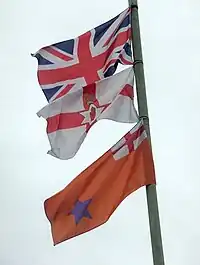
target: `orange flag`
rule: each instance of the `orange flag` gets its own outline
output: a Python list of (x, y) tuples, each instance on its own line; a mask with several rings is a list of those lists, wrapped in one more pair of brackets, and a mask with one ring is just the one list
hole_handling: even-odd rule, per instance
[(54, 245), (81, 234), (101, 225), (106, 222), (121, 202), (130, 194), (144, 185), (155, 184), (155, 176), (153, 160), (151, 151), (145, 130), (141, 121), (116, 144), (102, 156), (85, 170), (61, 191), (56, 194), (45, 201), (44, 206), (47, 217), (50, 221)]

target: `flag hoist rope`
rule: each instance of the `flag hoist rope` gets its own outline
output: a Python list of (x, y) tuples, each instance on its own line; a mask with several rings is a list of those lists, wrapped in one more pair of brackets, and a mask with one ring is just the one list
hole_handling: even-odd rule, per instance
[[(138, 9), (137, 0), (129, 0), (129, 5), (131, 8), (131, 14), (132, 36), (132, 43), (134, 62), (133, 68), (134, 68), (135, 79), (136, 85), (138, 106), (139, 116), (144, 121), (144, 125), (149, 139), (150, 145), (151, 143), (150, 131), (149, 124), (148, 111), (146, 93), (144, 72), (143, 63), (141, 43), (139, 23), (138, 13)], [(148, 207), (149, 220), (151, 239), (153, 258), (154, 265), (164, 265), (164, 258), (162, 242), (160, 224), (158, 206), (157, 198), (156, 185), (147, 185), (146, 188), (147, 203)]]

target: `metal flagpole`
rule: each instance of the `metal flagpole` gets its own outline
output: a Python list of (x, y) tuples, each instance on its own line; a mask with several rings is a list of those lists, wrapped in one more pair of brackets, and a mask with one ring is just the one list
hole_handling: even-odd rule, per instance
[[(140, 33), (138, 13), (138, 9), (137, 0), (129, 0), (129, 5), (131, 8), (131, 13), (132, 35), (132, 42), (134, 62), (134, 71), (136, 82), (137, 96), (139, 116), (143, 119), (145, 128), (147, 132), (150, 144), (151, 144), (150, 130), (149, 125), (148, 111), (146, 95), (145, 80), (144, 74), (142, 53)], [(164, 265), (164, 257), (162, 243), (160, 224), (158, 207), (156, 187), (155, 185), (147, 185), (146, 188), (147, 203), (148, 207), (149, 220), (151, 239), (153, 258), (154, 265)]]

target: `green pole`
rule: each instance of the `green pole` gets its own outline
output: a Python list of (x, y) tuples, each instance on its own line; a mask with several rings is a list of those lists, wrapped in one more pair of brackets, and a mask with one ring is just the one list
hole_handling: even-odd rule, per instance
[[(148, 111), (146, 93), (145, 82), (142, 53), (140, 33), (138, 10), (137, 0), (129, 0), (129, 5), (131, 8), (131, 13), (132, 35), (132, 43), (134, 62), (134, 70), (136, 85), (138, 106), (139, 116), (143, 119), (145, 128), (147, 132), (150, 144), (151, 144), (151, 140), (149, 124)], [(158, 206), (157, 198), (156, 185), (147, 185), (146, 188), (146, 192), (148, 209), (150, 230), (153, 259), (154, 265), (164, 265), (164, 259), (162, 243), (160, 224)]]

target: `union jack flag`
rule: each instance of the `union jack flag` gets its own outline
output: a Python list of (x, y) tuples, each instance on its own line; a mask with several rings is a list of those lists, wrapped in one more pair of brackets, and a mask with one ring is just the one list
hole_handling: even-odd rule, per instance
[(114, 18), (74, 39), (68, 40), (44, 47), (33, 55), (38, 61), (38, 81), (48, 101), (51, 102), (64, 95), (71, 92), (109, 76), (114, 74), (119, 63), (126, 65), (131, 65), (132, 61), (130, 39), (131, 35), (130, 12), (130, 7)]

